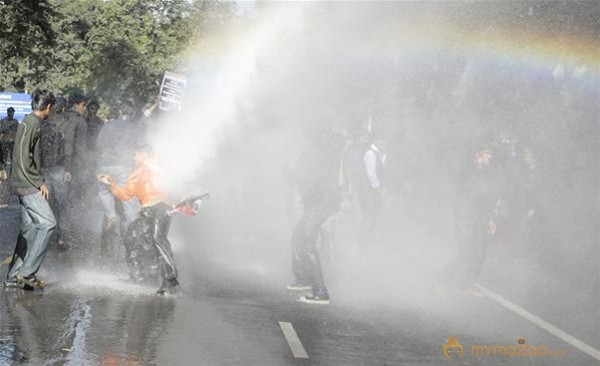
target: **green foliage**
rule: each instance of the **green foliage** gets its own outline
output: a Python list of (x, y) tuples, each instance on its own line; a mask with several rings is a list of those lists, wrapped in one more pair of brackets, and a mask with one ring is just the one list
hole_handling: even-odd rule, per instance
[(141, 105), (155, 98), (163, 73), (167, 70), (177, 70), (179, 58), (185, 50), (214, 36), (230, 25), (234, 18), (232, 3), (215, 1), (156, 0), (2, 0), (0, 6), (0, 89), (13, 89), (21, 91), (39, 86), (64, 93), (77, 88), (106, 102), (125, 99)]
[(46, 51), (47, 47), (54, 47), (56, 35), (51, 25), (51, 20), (55, 13), (47, 0), (4, 0), (0, 4), (0, 85), (18, 90), (25, 88), (28, 83), (38, 83), (48, 68), (47, 56)]

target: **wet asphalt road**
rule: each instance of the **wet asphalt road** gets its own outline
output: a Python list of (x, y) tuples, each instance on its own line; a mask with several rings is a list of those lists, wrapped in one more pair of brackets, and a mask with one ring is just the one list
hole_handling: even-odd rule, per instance
[[(51, 282), (46, 290), (36, 292), (2, 291), (0, 295), (0, 365), (314, 365), (594, 365), (600, 362), (489, 298), (474, 297), (434, 288), (432, 280), (419, 262), (424, 259), (408, 250), (403, 257), (384, 260), (377, 258), (377, 266), (388, 268), (390, 277), (400, 267), (405, 274), (385, 283), (369, 276), (369, 256), (361, 259), (362, 264), (342, 273), (328, 273), (333, 302), (328, 306), (305, 305), (296, 301), (297, 295), (282, 290), (289, 278), (285, 266), (277, 265), (273, 258), (255, 258), (246, 252), (249, 267), (223, 269), (227, 256), (193, 260), (181, 255), (177, 257), (180, 266), (182, 294), (162, 298), (154, 294), (156, 286), (143, 286), (127, 283), (122, 272), (77, 265), (79, 254), (50, 251), (42, 273)], [(557, 301), (565, 295), (555, 295), (556, 305), (538, 315), (598, 350), (600, 345), (594, 311), (584, 307), (573, 309), (568, 301)], [(517, 345), (517, 338), (525, 338), (528, 345), (544, 346), (561, 354), (549, 356), (472, 356), (472, 345)], [(486, 282), (484, 277), (481, 283), (497, 292), (513, 296), (511, 300), (532, 310), (549, 301), (546, 293), (519, 299), (519, 293)], [(291, 322), (309, 359), (295, 358), (278, 322)], [(445, 359), (442, 344), (453, 335), (465, 349), (460, 359)], [(19, 217), (4, 210), (2, 216), (2, 254), (6, 254), (11, 238), (6, 233), (16, 226), (6, 224)], [(350, 257), (337, 259), (342, 265)]]

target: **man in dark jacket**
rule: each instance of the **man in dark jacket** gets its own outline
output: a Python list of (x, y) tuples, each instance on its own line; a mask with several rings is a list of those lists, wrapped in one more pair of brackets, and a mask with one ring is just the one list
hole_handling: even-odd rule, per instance
[(49, 201), (58, 222), (56, 241), (59, 249), (67, 249), (68, 234), (69, 230), (68, 207), (68, 183), (66, 179), (64, 164), (65, 157), (64, 148), (64, 139), (62, 134), (56, 125), (54, 121), (61, 119), (66, 107), (67, 102), (63, 96), (56, 96), (56, 104), (53, 112), (42, 126), (42, 142), (41, 140), (42, 163), (46, 184), (49, 190)]
[(95, 154), (97, 146), (97, 139), (101, 129), (104, 125), (104, 121), (99, 117), (98, 118), (97, 114), (99, 107), (99, 102), (93, 99), (87, 104), (86, 110), (87, 109), (86, 121), (87, 125), (87, 141), (88, 149)]
[(10, 171), (12, 158), (12, 152), (14, 145), (14, 141), (18, 127), (18, 121), (14, 118), (15, 110), (12, 106), (7, 109), (7, 115), (4, 119), (0, 120), (0, 140), (1, 150), (0, 154), (4, 158), (0, 161), (0, 165), (3, 165), (7, 171), (7, 175), (11, 176), (10, 175)]
[(460, 190), (458, 193), (456, 205), (455, 224), (456, 229), (455, 236), (460, 250), (444, 272), (440, 282), (455, 286), (469, 294), (478, 296), (482, 296), (474, 285), (479, 276), (484, 264), (488, 247), (496, 237), (501, 210), (501, 194), (504, 181), (499, 158), (491, 147), (485, 147), (476, 151), (463, 171), (459, 181)]
[(81, 170), (85, 166), (84, 157), (87, 151), (87, 124), (84, 117), (86, 110), (87, 98), (80, 94), (75, 94), (68, 98), (72, 108), (63, 113), (54, 121), (58, 129), (62, 134), (64, 138), (65, 150), (65, 175), (67, 181), (78, 181), (81, 176)]
[(38, 280), (36, 275), (45, 256), (47, 246), (56, 226), (56, 220), (47, 201), (48, 195), (48, 190), (44, 182), (41, 157), (41, 127), (43, 122), (49, 115), (55, 102), (54, 94), (46, 90), (36, 90), (32, 96), (32, 113), (26, 116), (18, 128), (13, 155), (14, 170), (11, 179), (12, 185), (18, 197), (21, 211), (22, 221), (21, 228), (7, 277), (7, 285), (14, 285), (28, 289), (44, 287), (44, 281)]
[(303, 302), (314, 304), (329, 304), (329, 293), (324, 283), (319, 251), (317, 247), (317, 243), (321, 228), (328, 218), (335, 214), (340, 204), (340, 170), (343, 141), (341, 137), (329, 131), (316, 128), (307, 131), (307, 144), (302, 154), (295, 170), (288, 178), (291, 182), (296, 184), (302, 200), (303, 212), (292, 233), (292, 261), (295, 283), (288, 286), (288, 290), (311, 290), (311, 294), (301, 298)]
[(86, 182), (87, 156), (87, 124), (84, 116), (86, 111), (87, 97), (76, 93), (67, 98), (71, 108), (58, 115), (54, 122), (58, 130), (62, 134), (64, 141), (64, 183), (68, 186), (67, 191), (69, 210), (68, 224), (69, 230), (68, 234), (71, 241), (75, 242), (83, 240), (83, 225), (79, 224), (84, 214), (85, 210), (84, 192), (91, 182)]

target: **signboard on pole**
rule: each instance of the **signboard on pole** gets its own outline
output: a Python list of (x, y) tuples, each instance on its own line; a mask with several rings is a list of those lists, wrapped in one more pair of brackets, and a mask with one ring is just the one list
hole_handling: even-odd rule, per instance
[(31, 107), (31, 95), (24, 93), (10, 93), (0, 92), (0, 119), (7, 116), (7, 109), (12, 106), (15, 110), (15, 114), (14, 118), (20, 121), (24, 118), (24, 116), (32, 112)]
[(187, 84), (187, 79), (185, 76), (166, 71), (160, 89), (160, 95), (159, 110), (168, 111), (175, 109), (180, 110), (184, 94)]

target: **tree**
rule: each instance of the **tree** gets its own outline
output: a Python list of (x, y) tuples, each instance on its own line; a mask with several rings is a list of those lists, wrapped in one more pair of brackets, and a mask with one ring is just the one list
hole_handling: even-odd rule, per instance
[(72, 89), (79, 89), (106, 102), (127, 99), (141, 106), (156, 97), (161, 78), (165, 71), (177, 69), (180, 58), (184, 51), (201, 40), (215, 37), (233, 19), (231, 3), (215, 1), (161, 0), (12, 0), (0, 1), (0, 58), (0, 89), (13, 88), (22, 91), (36, 87), (44, 87), (57, 92), (67, 92)]
[(48, 50), (55, 46), (56, 35), (51, 25), (52, 19), (55, 13), (48, 0), (6, 0), (0, 3), (0, 60), (0, 88), (4, 89), (8, 88), (21, 91), (34, 85), (44, 85), (44, 76), (49, 67)]

